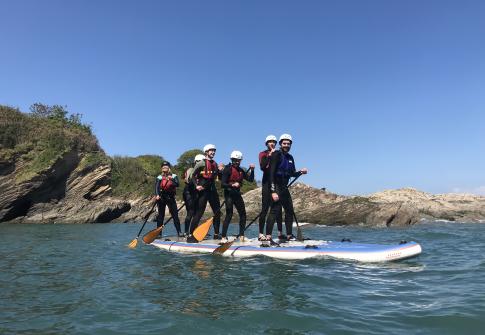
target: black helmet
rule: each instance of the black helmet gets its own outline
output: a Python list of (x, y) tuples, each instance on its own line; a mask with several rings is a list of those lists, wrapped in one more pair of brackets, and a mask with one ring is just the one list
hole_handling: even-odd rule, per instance
[(163, 161), (161, 165), (161, 167), (168, 166), (170, 169), (171, 165), (168, 161)]

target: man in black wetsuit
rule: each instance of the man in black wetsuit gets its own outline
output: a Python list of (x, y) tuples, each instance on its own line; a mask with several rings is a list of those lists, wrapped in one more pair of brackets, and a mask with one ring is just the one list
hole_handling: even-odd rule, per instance
[(157, 203), (158, 215), (156, 220), (158, 228), (164, 223), (165, 209), (167, 206), (170, 213), (179, 237), (181, 234), (180, 222), (179, 220), (176, 201), (175, 197), (176, 189), (179, 185), (179, 181), (177, 175), (171, 173), (171, 163), (164, 161), (161, 166), (161, 174), (156, 178), (155, 189), (155, 194)]
[[(212, 144), (207, 144), (204, 148), (205, 158), (194, 166), (194, 170), (192, 174), (192, 182), (194, 183), (197, 194), (197, 201), (195, 214), (192, 218), (190, 226), (190, 233), (191, 235), (197, 226), (198, 226), (206, 208), (207, 203), (208, 201), (214, 214), (213, 229), (214, 227), (214, 239), (220, 239), (221, 237), (219, 233), (221, 212), (220, 214), (220, 203), (218, 194), (215, 183), (216, 178), (220, 175), (220, 171), (223, 167), (221, 164), (219, 167), (213, 159), (216, 152), (216, 147)], [(191, 236), (186, 240), (189, 242), (196, 242), (198, 241)]]
[[(194, 167), (190, 167), (185, 173), (184, 177), (185, 185), (183, 192), (183, 199), (185, 204), (186, 210), (186, 217), (184, 223), (185, 236), (189, 236), (189, 231), (190, 223), (192, 218), (195, 214), (197, 198), (197, 193), (195, 189), (195, 186), (192, 181), (192, 174), (194, 170)], [(197, 154), (194, 159), (194, 165), (203, 160), (205, 156), (201, 154)]]
[[(259, 219), (259, 235), (258, 240), (262, 241), (266, 240), (266, 236), (264, 233), (264, 228), (267, 214), (270, 207), (272, 201), (271, 196), (269, 177), (270, 169), (270, 162), (272, 154), (276, 151), (276, 146), (277, 140), (276, 136), (272, 135), (268, 135), (265, 140), (265, 144), (267, 149), (259, 153), (259, 158), (260, 168), (263, 172), (262, 185), (262, 207)], [(281, 239), (286, 238), (282, 232), (282, 219), (277, 221), (278, 235)]]
[(271, 208), (266, 227), (266, 239), (273, 243), (272, 238), (272, 231), (275, 220), (282, 219), (282, 207), (285, 211), (285, 222), (287, 237), (288, 240), (297, 240), (292, 233), (292, 227), (294, 214), (293, 203), (289, 190), (287, 186), (290, 178), (299, 176), (308, 172), (306, 168), (296, 171), (293, 155), (289, 154), (292, 143), (292, 137), (288, 134), (282, 134), (279, 139), (280, 150), (274, 152), (271, 157), (270, 166), (270, 172), (269, 176), (272, 201)]
[(227, 242), (227, 233), (229, 225), (233, 215), (233, 207), (235, 206), (238, 212), (239, 218), (239, 236), (242, 241), (244, 238), (244, 231), (246, 223), (246, 215), (245, 204), (240, 192), (244, 179), (250, 182), (254, 181), (254, 171), (255, 165), (250, 163), (248, 172), (244, 171), (240, 166), (243, 156), (240, 151), (233, 151), (230, 156), (232, 162), (226, 165), (222, 173), (221, 183), (224, 190), (224, 194), (226, 206), (226, 216), (223, 225), (221, 242), (223, 243)]

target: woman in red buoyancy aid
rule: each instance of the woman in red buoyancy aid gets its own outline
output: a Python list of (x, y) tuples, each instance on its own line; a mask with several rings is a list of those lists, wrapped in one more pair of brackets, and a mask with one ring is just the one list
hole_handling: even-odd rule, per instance
[(233, 151), (230, 156), (232, 162), (226, 165), (222, 173), (221, 183), (224, 190), (224, 194), (226, 206), (226, 216), (223, 225), (221, 242), (223, 243), (227, 242), (227, 233), (229, 225), (233, 215), (233, 207), (235, 206), (238, 212), (239, 218), (239, 233), (240, 239), (244, 239), (244, 233), (246, 221), (246, 215), (245, 204), (241, 194), (241, 189), (244, 179), (251, 182), (254, 180), (254, 171), (255, 165), (251, 163), (247, 172), (243, 170), (240, 166), (243, 156), (240, 151)]
[(157, 227), (160, 227), (164, 223), (165, 208), (168, 207), (178, 235), (181, 236), (181, 231), (177, 208), (176, 200), (175, 199), (176, 189), (179, 185), (179, 181), (177, 175), (171, 173), (171, 163), (164, 161), (161, 166), (161, 174), (156, 178), (155, 193), (158, 210), (157, 223)]

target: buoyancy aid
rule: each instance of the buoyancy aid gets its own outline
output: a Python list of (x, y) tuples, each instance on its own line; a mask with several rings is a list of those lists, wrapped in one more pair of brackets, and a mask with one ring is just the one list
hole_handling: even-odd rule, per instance
[(205, 168), (201, 171), (199, 175), (203, 178), (208, 180), (212, 180), (216, 178), (217, 176), (218, 171), (218, 167), (216, 162), (212, 160), (205, 159)]
[(281, 153), (280, 156), (280, 162), (278, 166), (276, 171), (276, 175), (280, 177), (287, 178), (291, 177), (294, 173), (295, 169), (294, 161), (292, 156), (288, 154)]
[(231, 184), (236, 182), (240, 184), (243, 180), (244, 176), (243, 172), (239, 169), (231, 165), (231, 173), (228, 182), (231, 183)]
[(176, 191), (176, 186), (173, 182), (172, 179), (170, 179), (166, 176), (159, 175), (158, 178), (160, 185), (160, 190), (167, 193), (175, 193)]

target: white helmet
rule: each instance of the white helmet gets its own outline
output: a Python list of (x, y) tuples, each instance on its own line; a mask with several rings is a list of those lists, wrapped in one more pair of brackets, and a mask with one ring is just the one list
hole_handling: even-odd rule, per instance
[(265, 140), (265, 144), (267, 144), (268, 141), (275, 141), (276, 143), (277, 139), (276, 136), (272, 135), (268, 135)]
[(243, 154), (239, 151), (233, 151), (230, 156), (231, 159), (235, 159), (242, 160), (243, 158)]
[(216, 150), (216, 146), (212, 144), (208, 144), (204, 146), (203, 151), (206, 152), (210, 150)]
[(292, 136), (288, 134), (282, 134), (279, 139), (279, 143), (280, 143), (284, 140), (290, 140), (288, 141), (292, 142)]
[(205, 156), (201, 154), (197, 154), (194, 159), (194, 163), (196, 163), (203, 160), (204, 158), (205, 160)]

